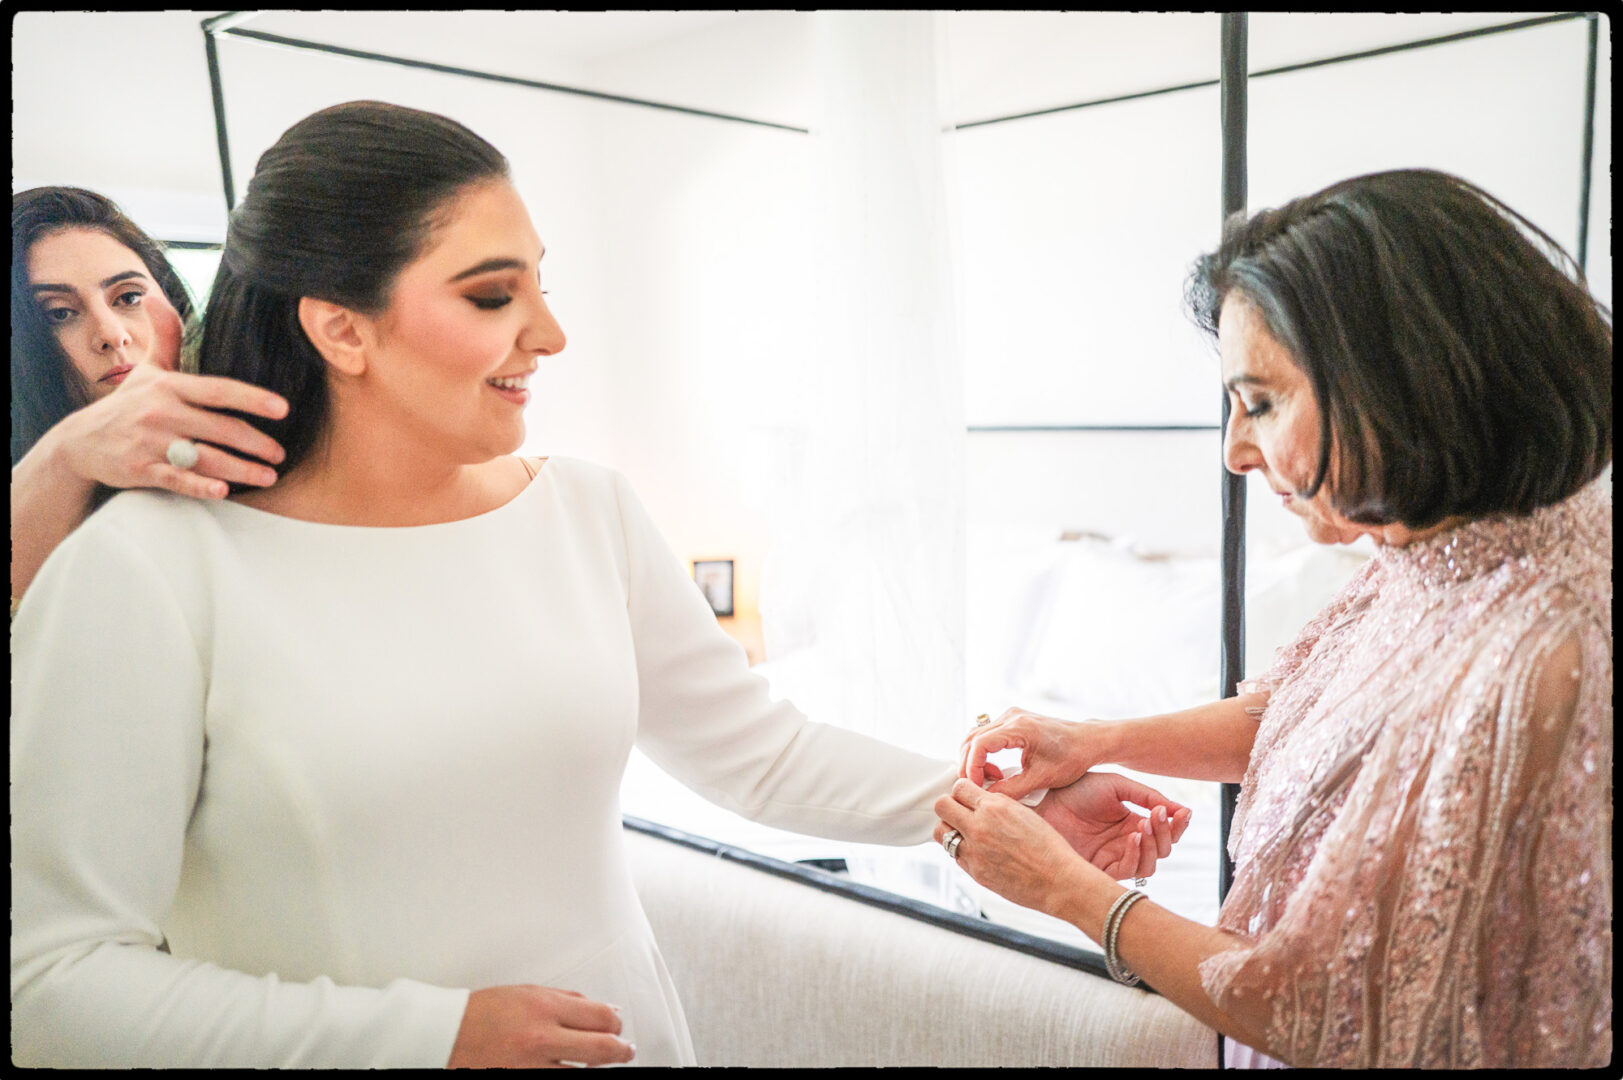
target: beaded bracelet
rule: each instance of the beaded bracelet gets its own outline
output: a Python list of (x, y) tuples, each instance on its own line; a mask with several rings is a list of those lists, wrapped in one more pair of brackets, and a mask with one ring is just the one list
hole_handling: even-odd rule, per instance
[(1122, 894), (1113, 905), (1106, 917), (1105, 938), (1107, 970), (1113, 979), (1128, 986), (1136, 985), (1140, 981), (1138, 976), (1127, 969), (1121, 960), (1117, 951), (1117, 943), (1120, 925), (1127, 911), (1138, 899), (1142, 899), (1145, 894), (1137, 890), (1130, 890)]
[(1107, 913), (1103, 933), (1107, 971), (1113, 979), (1127, 986), (1137, 985), (1140, 981), (1138, 976), (1124, 967), (1117, 952), (1117, 940), (1120, 925), (1127, 911), (1136, 901), (1145, 897), (1143, 891), (1129, 890), (1119, 896)]

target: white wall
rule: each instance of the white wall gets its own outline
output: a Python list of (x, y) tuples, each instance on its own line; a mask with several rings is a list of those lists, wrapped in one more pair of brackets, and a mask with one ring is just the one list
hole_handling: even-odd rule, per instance
[(1255, 208), (1277, 204), (1356, 173), (1388, 168), (1426, 166), (1446, 169), (1479, 184), (1540, 225), (1571, 253), (1577, 248), (1586, 35), (1582, 19), (1545, 26), (1254, 80), (1249, 91), (1250, 203)]
[[(760, 650), (758, 592), (766, 546), (765, 491), (782, 430), (796, 419), (796, 370), (815, 360), (805, 328), (813, 285), (808, 214), (812, 177), (811, 139), (804, 134), (651, 110), (610, 106), (594, 131), (592, 150), (601, 220), (596, 240), (602, 258), (601, 295), (615, 311), (601, 326), (607, 363), (578, 375), (565, 399), (581, 394), (597, 407), (577, 412), (568, 406), (533, 428), (534, 446), (591, 456), (628, 474), (681, 558), (734, 558), (737, 615), (731, 625), (753, 650)], [(811, 124), (809, 25), (783, 13), (757, 13), (603, 58), (586, 75), (592, 85), (801, 128)]]
[[(199, 20), (210, 13), (138, 13), (20, 12), (12, 21), (12, 143), (14, 183), (74, 183), (100, 190), (128, 188), (218, 198), (220, 190), (211, 103)], [(92, 76), (116, 73), (116, 80)]]
[[(1219, 15), (1202, 13), (1003, 11), (956, 11), (948, 22), (958, 122), (968, 122), (1217, 78)], [(1387, 15), (1371, 13), (1303, 14), (1252, 12), (1249, 18), (1249, 66), (1255, 71), (1515, 21), (1527, 15), (1497, 12)]]
[[(738, 559), (736, 633), (751, 641), (767, 534), (763, 488), (798, 416), (798, 373), (819, 362), (807, 332), (818, 320), (810, 259), (810, 137), (224, 39), (219, 42), (239, 192), (260, 152), (291, 122), (329, 103), (372, 96), (454, 115), (506, 152), (548, 252), (543, 279), (571, 343), (535, 379), (527, 452), (574, 454), (626, 471), (681, 557)], [(1218, 239), (1218, 92), (1210, 88), (962, 131), (953, 139), (961, 191), (961, 331), (969, 423), (1216, 423), (1220, 404), (1215, 357), (1179, 309), (1187, 264)], [(1279, 202), (1355, 172), (1401, 164), (1436, 164), (1476, 179), (1570, 243), (1575, 230), (1584, 28), (1578, 22), (1252, 82), (1251, 207)], [(169, 238), (221, 238), (225, 219), (199, 13), (23, 13), (13, 21), (13, 187), (72, 182), (108, 192), (151, 232)], [(809, 127), (819, 121), (806, 13), (262, 13), (251, 28)], [(1209, 554), (1217, 550), (1220, 471), (1215, 431), (1176, 434), (970, 435), (964, 478), (971, 524), (1048, 537), (1068, 528), (1131, 536), (1146, 548)], [(1217, 77), (1217, 15), (960, 11), (949, 18), (955, 115), (964, 122)], [(1251, 66), (1258, 69), (1510, 20), (1514, 15), (1257, 15), (1251, 18)], [(1597, 292), (1610, 299), (1610, 21), (1602, 24), (1589, 271)], [(1253, 481), (1247, 528), (1255, 554), (1300, 542), (1298, 524)], [(88, 72), (116, 72), (116, 95)], [(1268, 645), (1253, 633), (1253, 671)]]
[[(1220, 223), (1218, 91), (1213, 87), (966, 129), (956, 136), (962, 185), (966, 406), (971, 424), (1218, 423), (1221, 398), (1214, 355), (1180, 311), (1182, 280), (1195, 255), (1216, 245)], [(1249, 89), (1249, 206), (1256, 211), (1358, 173), (1400, 166), (1431, 166), (1459, 173), (1503, 198), (1574, 251), (1577, 237), (1586, 26), (1574, 21), (1252, 80)], [(1177, 520), (1215, 548), (1218, 472), (1198, 436), (971, 435), (970, 517), (1046, 524), (1062, 513), (1069, 527), (1139, 534), (1177, 548)], [(975, 13), (958, 17), (954, 48), (962, 117), (985, 117), (1075, 102), (1217, 76), (1218, 17)], [(1257, 15), (1248, 34), (1253, 71), (1512, 20), (1515, 16)], [(1609, 24), (1602, 24), (1589, 268), (1595, 291), (1610, 302)], [(1253, 527), (1275, 532), (1284, 520), (1276, 505), (1252, 502)], [(1148, 56), (1154, 79), (1137, 74), (1122, 57)], [(1062, 62), (1071, 53), (1097, 61), (1072, 72)], [(1105, 28), (1105, 40), (1083, 41), (1089, 24)], [(1151, 29), (1167, 46), (1149, 53)]]
[[(742, 618), (752, 612), (766, 536), (759, 489), (796, 409), (796, 370), (817, 360), (806, 344), (810, 268), (803, 257), (809, 137), (220, 39), (238, 189), (260, 151), (292, 120), (331, 102), (372, 95), (453, 114), (507, 151), (549, 252), (545, 277), (571, 345), (537, 380), (528, 450), (594, 457), (629, 473), (682, 557), (736, 557)], [(970, 423), (1216, 422), (1216, 361), (1179, 310), (1184, 270), (1217, 235), (1217, 91), (1206, 89), (967, 130), (955, 137), (963, 219), (961, 325)], [(1251, 88), (1251, 206), (1275, 203), (1356, 171), (1401, 164), (1437, 164), (1478, 180), (1571, 244), (1576, 228), (1584, 26), (1578, 21), (1255, 81)], [(199, 13), (33, 13), (13, 21), (14, 186), (67, 181), (107, 190), (152, 231), (173, 238), (219, 237), (225, 223)], [(247, 27), (808, 126), (816, 122), (808, 15), (792, 12), (383, 14), (265, 12)], [(971, 436), (967, 478), (972, 516), (1139, 534), (1157, 547), (1215, 543), (1216, 468), (1205, 436), (980, 436)], [(966, 121), (1217, 76), (1217, 16), (1198, 14), (959, 12), (949, 18), (955, 114)], [(1257, 15), (1250, 23), (1253, 69), (1511, 20), (1515, 15)], [(1610, 21), (1602, 22), (1589, 277), (1610, 299)], [(1253, 505), (1252, 528), (1276, 536), (1290, 523), (1268, 504)], [(118, 71), (116, 98), (85, 70)]]

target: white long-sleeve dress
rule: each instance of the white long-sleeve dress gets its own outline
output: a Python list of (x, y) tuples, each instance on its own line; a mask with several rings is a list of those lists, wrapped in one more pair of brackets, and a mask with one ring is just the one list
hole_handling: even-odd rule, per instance
[(507, 505), (463, 521), (407, 528), (348, 527), (299, 521), (238, 505), (136, 490), (116, 496), (57, 549), (32, 585), (14, 623), (11, 803), (13, 826), (12, 1030), (14, 1062), (57, 1065), (438, 1066), (448, 1061), (470, 989), (524, 983), (568, 989), (619, 1006), (640, 1065), (694, 1062), (682, 1011), (631, 883), (617, 801), (631, 745), (713, 801), (775, 827), (873, 843), (926, 842), (956, 767), (808, 720), (788, 703), (774, 703), (619, 473), (557, 456)]

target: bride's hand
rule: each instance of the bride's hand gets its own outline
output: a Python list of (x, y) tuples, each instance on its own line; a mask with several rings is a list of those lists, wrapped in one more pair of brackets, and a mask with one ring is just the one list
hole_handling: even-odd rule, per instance
[[(1059, 833), (1078, 854), (1115, 879), (1151, 876), (1159, 859), (1166, 857), (1188, 826), (1192, 811), (1145, 785), (1116, 773), (1090, 772), (1068, 786), (1051, 789), (1035, 808), (1039, 816)], [(1128, 803), (1146, 808), (1147, 814), (1136, 813)]]
[(472, 991), (446, 1067), (451, 1068), (517, 1067), (534, 1068), (560, 1067), (575, 1064), (593, 1065), (624, 1064), (635, 1059), (635, 1047), (619, 1038), (623, 1025), (614, 1007), (588, 999), (578, 992), (528, 985), (507, 985)]

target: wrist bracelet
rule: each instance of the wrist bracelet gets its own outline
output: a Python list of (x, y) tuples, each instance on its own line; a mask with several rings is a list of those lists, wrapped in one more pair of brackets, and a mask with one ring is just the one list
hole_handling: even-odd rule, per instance
[(1131, 890), (1122, 894), (1113, 905), (1107, 916), (1105, 930), (1105, 951), (1107, 970), (1113, 979), (1127, 986), (1137, 985), (1140, 980), (1138, 976), (1127, 969), (1120, 959), (1117, 949), (1120, 925), (1127, 911), (1138, 899), (1142, 899), (1145, 894), (1137, 890)]
[(1136, 901), (1145, 897), (1144, 893), (1137, 890), (1129, 890), (1119, 896), (1107, 913), (1103, 933), (1107, 971), (1114, 980), (1128, 986), (1137, 985), (1140, 981), (1138, 976), (1130, 971), (1123, 965), (1117, 952), (1117, 941), (1120, 925), (1127, 911)]

